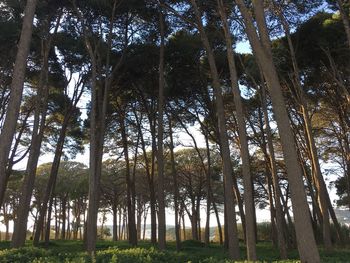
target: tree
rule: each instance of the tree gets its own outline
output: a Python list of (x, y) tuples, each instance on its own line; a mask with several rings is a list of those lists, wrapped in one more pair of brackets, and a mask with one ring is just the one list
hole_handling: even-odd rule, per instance
[(252, 17), (245, 4), (242, 0), (238, 0), (237, 5), (243, 17), (246, 31), (258, 63), (261, 68), (267, 83), (270, 93), (281, 139), (287, 169), (288, 177), (291, 188), (292, 200), (298, 247), (301, 260), (308, 261), (319, 262), (320, 260), (313, 232), (303, 183), (301, 174), (301, 168), (299, 163), (294, 141), (289, 139), (293, 137), (282, 93), (281, 87), (275, 67), (273, 63), (271, 51), (271, 46), (266, 25), (263, 3), (256, 1), (253, 2), (253, 8), (255, 13), (258, 29), (258, 33), (254, 27)]

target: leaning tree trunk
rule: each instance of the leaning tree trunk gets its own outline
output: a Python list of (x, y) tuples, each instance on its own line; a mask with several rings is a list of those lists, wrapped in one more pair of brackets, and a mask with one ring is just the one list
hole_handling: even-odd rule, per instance
[(246, 225), (245, 238), (247, 250), (247, 259), (253, 261), (257, 260), (256, 249), (255, 222), (254, 218), (255, 210), (253, 195), (253, 186), (251, 176), (249, 154), (248, 142), (246, 130), (245, 115), (244, 117), (243, 105), (240, 93), (234, 55), (232, 47), (233, 45), (224, 5), (222, 0), (217, 0), (220, 15), (223, 26), (224, 35), (226, 43), (227, 57), (228, 61), (232, 92), (233, 92), (234, 102), (237, 116), (238, 130), (242, 163), (242, 167), (244, 190), (244, 197)]
[(33, 243), (36, 247), (38, 245), (42, 227), (44, 223), (44, 219), (46, 214), (49, 200), (51, 200), (52, 199), (56, 181), (60, 162), (62, 154), (64, 143), (64, 142), (66, 135), (66, 131), (68, 124), (65, 117), (65, 120), (61, 128), (57, 144), (56, 146), (54, 159), (52, 164), (49, 178), (43, 198), (40, 210), (40, 212), (37, 224), (37, 228), (34, 235)]
[(196, 2), (195, 0), (191, 0), (201, 38), (203, 44), (207, 54), (211, 73), (212, 81), (215, 97), (219, 131), (221, 152), (223, 164), (224, 183), (225, 191), (225, 198), (227, 222), (229, 222), (225, 226), (229, 234), (227, 236), (229, 255), (231, 259), (239, 259), (240, 255), (238, 239), (238, 234), (236, 220), (236, 214), (234, 205), (233, 182), (232, 173), (233, 173), (227, 132), (226, 127), (226, 122), (224, 112), (224, 105), (218, 72), (213, 51), (210, 46), (209, 40), (204, 29), (202, 22), (202, 18)]
[(300, 81), (300, 77), (299, 68), (297, 63), (296, 56), (294, 48), (290, 34), (289, 26), (284, 18), (282, 13), (280, 13), (281, 22), (284, 29), (286, 35), (291, 58), (293, 67), (294, 79), (293, 83), (295, 87), (298, 97), (301, 109), (302, 116), (304, 121), (304, 125), (306, 137), (306, 140), (311, 157), (311, 162), (315, 180), (315, 185), (317, 189), (318, 193), (318, 200), (322, 215), (322, 228), (323, 240), (326, 251), (332, 249), (331, 233), (327, 199), (328, 192), (322, 175), (318, 156), (315, 142), (311, 124), (311, 120), (309, 115), (308, 108), (304, 92), (301, 85)]
[(272, 133), (270, 127), (270, 123), (268, 115), (267, 106), (266, 100), (265, 87), (262, 87), (261, 90), (262, 91), (261, 96), (261, 102), (263, 111), (265, 127), (267, 139), (267, 144), (269, 152), (268, 158), (270, 163), (269, 167), (271, 172), (274, 189), (274, 197), (276, 212), (276, 225), (278, 244), (281, 259), (287, 259), (287, 249), (285, 237), (283, 231), (283, 211), (281, 203), (281, 195), (282, 195), (279, 183), (277, 172), (276, 160), (273, 146), (272, 137)]
[(293, 210), (297, 239), (298, 248), (301, 260), (305, 262), (320, 262), (320, 259), (313, 231), (302, 175), (301, 169), (294, 140), (292, 140), (293, 136), (283, 95), (277, 72), (272, 58), (271, 45), (267, 29), (262, 1), (254, 0), (253, 5), (258, 29), (259, 37), (256, 31), (252, 16), (245, 4), (243, 0), (237, 0), (236, 2), (243, 17), (246, 31), (251, 45), (257, 58), (257, 62), (261, 67), (269, 88), (280, 136), (290, 185)]
[(19, 201), (18, 215), (14, 225), (14, 230), (12, 240), (12, 247), (17, 248), (23, 246), (26, 239), (28, 216), (30, 208), (30, 204), (35, 180), (37, 166), (40, 154), (41, 143), (44, 135), (46, 115), (47, 113), (49, 89), (48, 84), (48, 59), (50, 47), (50, 40), (43, 47), (42, 68), (40, 74), (40, 78), (38, 88), (38, 92), (36, 96), (36, 103), (34, 115), (34, 120), (30, 150), (24, 179), (21, 188), (21, 193)]
[(33, 21), (37, 3), (37, 0), (28, 0), (25, 8), (22, 27), (15, 64), (12, 77), (10, 96), (6, 115), (0, 136), (0, 206), (2, 205), (7, 183), (6, 169), (13, 138), (16, 130), (17, 119), (18, 119), (22, 97), (26, 67), (27, 58), (29, 53), (31, 39), (32, 35)]

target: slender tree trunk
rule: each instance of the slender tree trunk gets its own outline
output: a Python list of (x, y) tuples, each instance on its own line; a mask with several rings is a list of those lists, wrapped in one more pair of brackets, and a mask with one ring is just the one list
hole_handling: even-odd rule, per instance
[(253, 0), (253, 4), (259, 35), (259, 37), (253, 22), (252, 17), (243, 0), (237, 0), (236, 2), (243, 17), (247, 33), (250, 43), (257, 58), (258, 63), (261, 67), (269, 88), (281, 140), (288, 176), (289, 183), (291, 188), (291, 193), (298, 248), (301, 260), (307, 262), (320, 262), (320, 259), (312, 227), (306, 195), (302, 178), (302, 172), (298, 158), (294, 140), (290, 140), (293, 136), (286, 107), (277, 73), (272, 59), (271, 46), (265, 20), (265, 16), (262, 1)]
[(28, 0), (24, 12), (21, 34), (18, 46), (15, 64), (13, 71), (12, 78), (10, 96), (9, 102), (7, 108), (7, 112), (1, 132), (0, 137), (0, 206), (2, 205), (5, 192), (7, 185), (7, 181), (6, 170), (8, 159), (12, 144), (12, 141), (16, 130), (16, 126), (19, 114), (22, 97), (25, 75), (27, 64), (27, 58), (29, 53), (32, 34), (33, 22), (35, 12), (37, 3), (37, 0)]
[(248, 260), (257, 260), (256, 249), (255, 224), (254, 219), (255, 209), (253, 195), (253, 191), (254, 191), (251, 177), (248, 142), (246, 131), (246, 126), (242, 100), (240, 93), (234, 55), (232, 47), (233, 45), (223, 0), (217, 0), (220, 15), (223, 26), (223, 28), (226, 44), (226, 48), (232, 89), (237, 118), (240, 147), (242, 163), (242, 167), (244, 190), (244, 198), (246, 221), (245, 239), (247, 248), (247, 256)]
[(179, 224), (179, 206), (178, 202), (179, 196), (178, 177), (176, 169), (176, 166), (174, 152), (173, 131), (171, 118), (169, 118), (169, 127), (170, 147), (170, 151), (171, 167), (173, 179), (174, 189), (174, 197), (175, 227), (176, 248), (178, 252), (181, 248), (180, 227)]
[(224, 105), (222, 95), (222, 91), (219, 78), (214, 56), (213, 52), (210, 46), (209, 40), (204, 29), (202, 22), (202, 18), (196, 2), (195, 0), (190, 0), (193, 7), (202, 42), (206, 51), (210, 68), (215, 98), (220, 138), (220, 146), (223, 163), (224, 184), (225, 190), (225, 199), (227, 220), (229, 223), (225, 227), (229, 233), (228, 238), (229, 256), (233, 259), (239, 259), (240, 255), (239, 249), (237, 225), (236, 220), (236, 214), (234, 204), (233, 184), (232, 173), (233, 173), (227, 134), (225, 117), (224, 112)]
[(61, 238), (62, 240), (66, 239), (66, 222), (67, 202), (66, 196), (62, 198), (62, 208), (61, 212), (62, 222)]
[(38, 92), (36, 96), (36, 106), (35, 110), (31, 144), (27, 164), (25, 176), (21, 188), (21, 193), (19, 201), (19, 206), (17, 218), (14, 225), (14, 230), (11, 244), (13, 248), (23, 247), (26, 239), (28, 217), (36, 173), (37, 166), (40, 154), (40, 150), (45, 128), (45, 123), (48, 104), (48, 96), (49, 92), (48, 81), (48, 57), (50, 45), (45, 43), (42, 47), (43, 51), (42, 66), (38, 88)]
[(118, 240), (118, 236), (117, 219), (117, 209), (116, 205), (113, 205), (112, 211), (113, 215), (113, 222), (112, 233), (113, 231), (112, 235), (112, 239), (113, 241), (117, 241)]
[(211, 191), (212, 193), (211, 186), (211, 157), (210, 153), (209, 140), (207, 132), (205, 132), (206, 151), (207, 153), (207, 172), (206, 176), (207, 190), (207, 197), (206, 212), (206, 216), (205, 235), (205, 244), (208, 246), (210, 242), (210, 221), (212, 196)]
[(124, 113), (120, 113), (121, 118), (120, 120), (122, 139), (124, 152), (124, 156), (126, 168), (126, 174), (127, 198), (127, 202), (128, 224), (128, 229), (129, 241), (130, 245), (135, 246), (137, 245), (137, 234), (135, 218), (135, 207), (133, 206), (132, 193), (132, 182), (130, 169), (129, 152), (128, 141), (126, 132), (125, 121), (126, 121)]
[(62, 126), (56, 147), (54, 159), (51, 167), (50, 176), (47, 184), (45, 193), (42, 201), (38, 222), (38, 227), (34, 235), (33, 245), (38, 245), (40, 233), (41, 226), (44, 224), (44, 217), (46, 213), (47, 209), (48, 201), (53, 199), (52, 198), (53, 194), (57, 177), (58, 173), (59, 166), (63, 150), (64, 142), (66, 136), (66, 132), (68, 124), (68, 119), (66, 123), (65, 121)]
[(219, 240), (221, 246), (223, 243), (223, 239), (222, 228), (219, 216), (218, 210), (215, 202), (213, 200), (212, 204), (213, 203), (214, 212), (216, 217), (218, 230), (219, 234)]
[(280, 202), (281, 196), (282, 195), (279, 183), (277, 172), (276, 161), (275, 154), (273, 146), (272, 135), (269, 118), (268, 115), (266, 97), (265, 87), (261, 87), (261, 102), (264, 118), (265, 127), (267, 140), (267, 144), (269, 152), (268, 159), (269, 157), (269, 165), (271, 172), (274, 190), (274, 197), (276, 212), (276, 226), (278, 243), (279, 251), (281, 259), (287, 259), (287, 247), (285, 237), (283, 233), (283, 213), (282, 206)]
[(332, 246), (330, 224), (328, 209), (327, 198), (328, 192), (324, 182), (320, 167), (319, 160), (316, 147), (309, 114), (306, 100), (304, 92), (301, 85), (300, 80), (299, 68), (297, 63), (296, 56), (290, 33), (289, 27), (282, 14), (280, 15), (282, 23), (287, 39), (292, 62), (293, 67), (294, 79), (294, 85), (299, 98), (299, 101), (304, 122), (305, 134), (306, 132), (308, 146), (310, 153), (311, 157), (311, 161), (315, 176), (315, 185), (318, 190), (318, 200), (322, 215), (322, 224), (323, 240), (326, 250), (330, 250)]
[(157, 153), (158, 175), (158, 245), (159, 249), (164, 250), (166, 247), (166, 228), (165, 205), (164, 172), (163, 140), (163, 134), (164, 130), (163, 125), (164, 99), (164, 87), (165, 83), (164, 76), (164, 52), (165, 48), (164, 44), (165, 40), (165, 30), (164, 26), (165, 21), (162, 8), (159, 13), (160, 33), (160, 47), (159, 70), (158, 112), (158, 142)]

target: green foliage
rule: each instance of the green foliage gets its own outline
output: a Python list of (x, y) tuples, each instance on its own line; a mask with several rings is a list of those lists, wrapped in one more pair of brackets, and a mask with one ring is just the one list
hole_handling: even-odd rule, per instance
[[(208, 247), (204, 247), (200, 241), (187, 240), (182, 243), (183, 249), (179, 252), (175, 252), (175, 242), (169, 242), (166, 251), (160, 251), (155, 248), (148, 242), (140, 242), (140, 247), (136, 248), (130, 248), (126, 241), (113, 242), (109, 241), (98, 241), (96, 254), (92, 257), (83, 251), (83, 246), (81, 241), (58, 241), (50, 242), (49, 249), (37, 248), (28, 246), (20, 249), (4, 249), (10, 246), (10, 242), (0, 242), (0, 262), (9, 263), (20, 263), (24, 262), (33, 263), (57, 263), (61, 262), (68, 263), (92, 263), (90, 262), (103, 263), (115, 262), (122, 263), (146, 263), (155, 262), (173, 263), (178, 262), (219, 263), (250, 262), (248, 261), (236, 261), (228, 260), (227, 255), (223, 248), (216, 243), (212, 244)], [(289, 259), (282, 261), (278, 260), (278, 250), (274, 248), (270, 242), (258, 242), (257, 247), (260, 261), (255, 261), (260, 263), (271, 262), (290, 263), (299, 262), (296, 250), (289, 252)], [(347, 262), (350, 255), (349, 249), (336, 249), (331, 252), (327, 252), (320, 250), (322, 262)], [(241, 252), (242, 258), (245, 258), (245, 248), (241, 244)]]

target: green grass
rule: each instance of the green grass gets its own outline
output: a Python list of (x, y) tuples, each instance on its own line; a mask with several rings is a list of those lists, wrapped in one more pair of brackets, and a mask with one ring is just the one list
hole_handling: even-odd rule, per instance
[[(120, 241), (116, 242), (108, 241), (99, 241), (97, 244), (97, 251), (95, 257), (91, 258), (84, 251), (82, 241), (51, 241), (48, 250), (42, 247), (34, 248), (29, 241), (24, 248), (18, 249), (10, 249), (10, 242), (0, 242), (0, 263), (20, 263), (24, 262), (41, 263), (57, 263), (61, 262), (68, 263), (87, 263), (91, 262), (102, 263), (116, 262), (125, 263), (143, 263), (160, 262), (173, 263), (177, 262), (194, 263), (212, 263), (216, 262), (225, 263), (229, 263), (234, 262), (227, 260), (228, 257), (226, 251), (219, 245), (214, 243), (207, 247), (198, 242), (186, 241), (182, 243), (182, 250), (176, 253), (175, 242), (168, 242), (166, 251), (162, 252), (153, 247), (150, 242), (139, 242), (138, 248), (131, 248), (126, 241)], [(289, 252), (289, 260), (279, 261), (278, 250), (275, 249), (270, 242), (259, 242), (257, 245), (257, 252), (260, 262), (299, 262), (297, 250), (293, 250)], [(350, 262), (350, 249), (341, 248), (343, 249), (336, 249), (331, 252), (325, 252), (322, 248), (320, 251), (322, 262), (330, 263), (343, 262)], [(241, 248), (241, 259), (246, 258), (245, 248), (242, 243)], [(243, 263), (248, 261), (239, 261)]]

